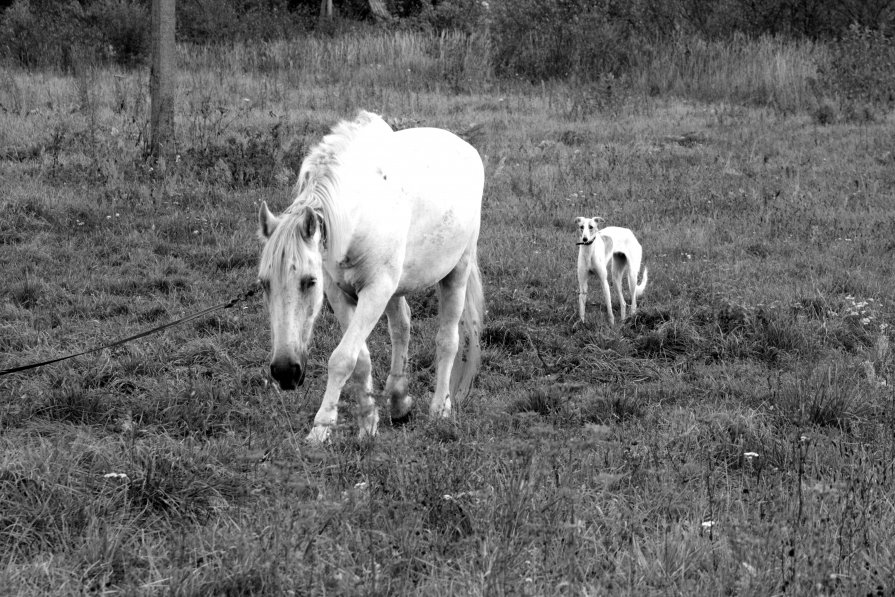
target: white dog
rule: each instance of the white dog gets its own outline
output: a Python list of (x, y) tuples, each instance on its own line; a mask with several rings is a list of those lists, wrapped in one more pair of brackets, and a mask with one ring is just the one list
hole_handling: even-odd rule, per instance
[(577, 217), (575, 221), (579, 231), (579, 250), (577, 270), (579, 283), (579, 313), (581, 321), (585, 322), (585, 310), (588, 288), (589, 273), (597, 273), (602, 285), (604, 299), (610, 324), (615, 324), (612, 307), (607, 268), (611, 269), (614, 284), (617, 290), (620, 306), (620, 315), (623, 320), (626, 316), (626, 304), (622, 290), (622, 278), (626, 272), (631, 298), (631, 312), (635, 314), (637, 307), (637, 298), (644, 293), (648, 278), (648, 270), (644, 268), (641, 284), (637, 285), (637, 279), (641, 265), (642, 255), (642, 247), (630, 229), (618, 227), (607, 227), (600, 230), (597, 224), (602, 218)]

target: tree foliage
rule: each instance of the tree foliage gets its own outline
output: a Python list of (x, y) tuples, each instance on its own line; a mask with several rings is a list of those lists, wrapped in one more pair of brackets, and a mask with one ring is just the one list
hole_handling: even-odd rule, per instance
[[(889, 41), (895, 33), (895, 0), (384, 0), (383, 4), (393, 19), (379, 20), (375, 26), (486, 34), (493, 45), (496, 72), (534, 79), (571, 76), (590, 78), (594, 73), (618, 75), (661, 48), (665, 40), (690, 35), (706, 40), (728, 39), (735, 35), (836, 40), (849, 38), (849, 26), (876, 32)], [(0, 57), (28, 68), (54, 67), (68, 69), (80, 57), (115, 61), (124, 65), (145, 63), (148, 57), (148, 0), (14, 0), (0, 16)], [(319, 0), (177, 0), (178, 40), (194, 43), (224, 43), (288, 38), (309, 33), (318, 27)], [(328, 34), (363, 21), (375, 21), (368, 0), (334, 0), (336, 26), (328, 25)]]

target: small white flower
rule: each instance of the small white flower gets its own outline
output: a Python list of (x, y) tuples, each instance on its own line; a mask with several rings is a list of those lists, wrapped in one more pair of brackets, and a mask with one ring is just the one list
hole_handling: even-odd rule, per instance
[(807, 436), (803, 435), (799, 437), (801, 442), (805, 442), (809, 441), (810, 438)]
[(863, 325), (867, 325), (870, 323), (871, 319), (870, 317), (865, 317), (861, 319), (862, 326)]
[(702, 528), (707, 529), (709, 529), (713, 527), (716, 523), (715, 521), (705, 521), (701, 523)]
[(759, 454), (755, 452), (746, 452), (742, 455), (748, 460), (751, 460), (759, 456)]
[(366, 481), (362, 481), (357, 483), (354, 485), (354, 488), (360, 490), (364, 490), (368, 487), (368, 483)]
[(129, 480), (128, 474), (112, 472), (103, 475), (104, 478), (109, 479), (120, 479), (125, 481)]

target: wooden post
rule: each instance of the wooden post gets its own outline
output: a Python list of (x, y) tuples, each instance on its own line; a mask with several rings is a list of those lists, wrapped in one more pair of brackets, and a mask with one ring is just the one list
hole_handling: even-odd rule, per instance
[(174, 126), (175, 70), (175, 0), (152, 0), (151, 28), (152, 38), (152, 57), (150, 79), (151, 113), (150, 130), (150, 154), (156, 158), (170, 159), (174, 149), (175, 132)]

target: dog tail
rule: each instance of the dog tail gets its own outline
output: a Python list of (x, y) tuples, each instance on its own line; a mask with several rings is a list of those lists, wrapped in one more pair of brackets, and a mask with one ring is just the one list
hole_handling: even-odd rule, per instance
[(485, 309), (485, 303), (482, 282), (477, 260), (477, 251), (474, 247), (471, 257), (471, 268), (466, 289), (464, 309), (460, 321), (460, 342), (453, 366), (449, 388), (451, 398), (457, 403), (468, 396), (481, 362), (480, 336)]
[(642, 295), (645, 290), (648, 280), (648, 269), (644, 268), (642, 277), (642, 281), (636, 286), (635, 293), (638, 298)]

